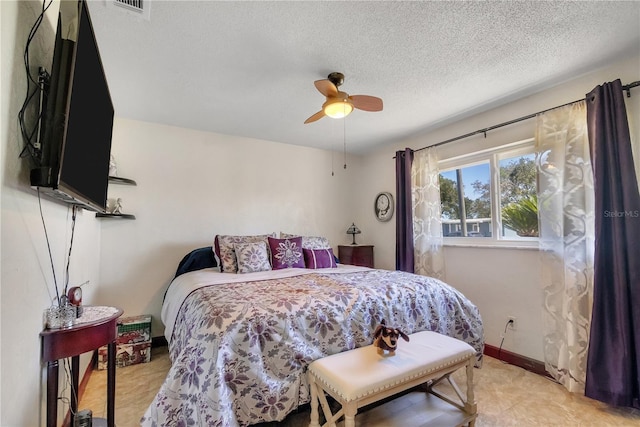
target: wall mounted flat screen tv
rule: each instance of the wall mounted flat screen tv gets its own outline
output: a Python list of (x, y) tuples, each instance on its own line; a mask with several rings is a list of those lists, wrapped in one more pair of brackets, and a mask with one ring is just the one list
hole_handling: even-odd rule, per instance
[[(45, 97), (40, 139), (42, 146), (39, 166), (31, 170), (31, 186), (39, 188), (42, 192), (64, 202), (78, 205), (86, 209), (104, 213), (106, 207), (109, 165), (111, 146), (114, 109), (87, 5), (84, 0), (70, 2), (63, 0), (57, 28), (52, 69)], [(71, 22), (64, 22), (63, 7), (68, 7), (69, 3), (73, 4)], [(64, 34), (73, 27), (75, 35)]]

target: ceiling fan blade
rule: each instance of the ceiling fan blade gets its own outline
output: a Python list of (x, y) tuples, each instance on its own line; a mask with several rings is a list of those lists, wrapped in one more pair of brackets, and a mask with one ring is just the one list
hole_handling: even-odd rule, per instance
[(305, 124), (306, 124), (317, 121), (325, 116), (325, 114), (323, 110), (321, 110), (308, 118), (304, 123)]
[(313, 83), (320, 93), (322, 93), (326, 97), (332, 97), (337, 95), (338, 91), (337, 87), (328, 79), (324, 79), (322, 80), (318, 80)]
[(349, 97), (352, 102), (353, 106), (358, 109), (366, 111), (381, 111), (383, 108), (383, 103), (382, 99), (377, 97), (365, 95), (354, 95)]

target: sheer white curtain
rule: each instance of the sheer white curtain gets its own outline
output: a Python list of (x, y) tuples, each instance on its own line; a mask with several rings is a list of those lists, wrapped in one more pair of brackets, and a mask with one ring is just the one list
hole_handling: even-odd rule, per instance
[(544, 294), (544, 349), (545, 365), (548, 372), (571, 392), (583, 392), (586, 378), (586, 366), (593, 293), (594, 239), (594, 199), (593, 176), (590, 161), (585, 101), (552, 110), (537, 117), (536, 141), (537, 153), (536, 157), (539, 177), (538, 196), (541, 262), (541, 282)]
[(442, 247), (443, 243), (441, 219), (441, 209), (438, 161), (435, 147), (415, 152), (412, 167), (412, 194), (414, 241), (414, 253), (415, 273), (440, 279), (444, 279), (444, 259)]

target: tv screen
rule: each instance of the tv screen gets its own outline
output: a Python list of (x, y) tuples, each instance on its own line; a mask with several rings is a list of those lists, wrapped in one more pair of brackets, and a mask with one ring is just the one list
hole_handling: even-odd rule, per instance
[(44, 188), (46, 193), (66, 202), (99, 212), (104, 212), (106, 207), (109, 166), (114, 110), (86, 2), (81, 0), (78, 4), (78, 31), (76, 40), (63, 39), (59, 33), (64, 26), (59, 23), (44, 124), (42, 166), (36, 173), (32, 172), (32, 186)]

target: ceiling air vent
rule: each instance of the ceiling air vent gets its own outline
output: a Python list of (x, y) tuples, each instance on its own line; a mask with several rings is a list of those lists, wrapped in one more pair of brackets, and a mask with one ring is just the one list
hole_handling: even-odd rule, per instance
[(133, 15), (139, 16), (147, 20), (151, 19), (150, 18), (150, 8), (151, 0), (108, 0), (107, 5), (111, 6), (115, 6), (122, 11), (123, 9)]

